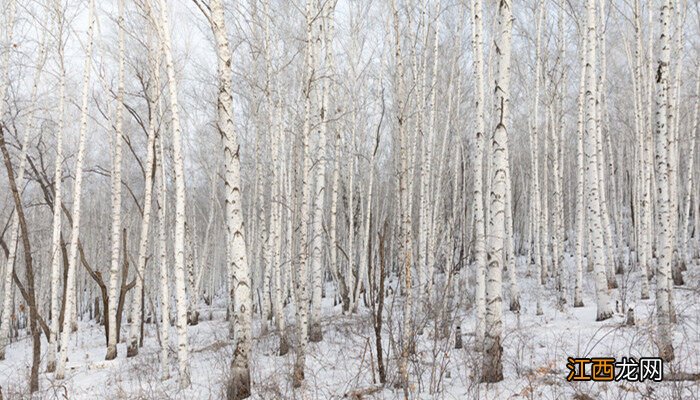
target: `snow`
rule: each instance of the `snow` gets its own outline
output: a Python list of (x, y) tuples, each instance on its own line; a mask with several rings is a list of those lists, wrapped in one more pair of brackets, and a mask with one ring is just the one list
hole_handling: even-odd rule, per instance
[[(454, 333), (447, 339), (435, 339), (434, 320), (428, 319), (417, 344), (416, 353), (409, 360), (413, 399), (690, 399), (700, 397), (700, 382), (567, 382), (566, 357), (648, 357), (657, 355), (654, 344), (654, 300), (640, 300), (636, 272), (623, 275), (617, 298), (634, 299), (636, 326), (626, 327), (624, 313), (618, 312), (610, 320), (595, 322), (594, 284), (588, 280), (584, 284), (584, 308), (556, 308), (556, 292), (550, 287), (543, 291), (543, 316), (535, 316), (534, 279), (526, 276), (527, 269), (522, 258), (519, 263), (522, 312), (518, 315), (504, 309), (504, 381), (496, 384), (477, 384), (480, 354), (473, 350), (474, 314), (471, 308), (459, 312), (464, 345), (462, 350), (454, 350)], [(126, 343), (119, 343), (117, 360), (105, 361), (104, 328), (92, 322), (80, 322), (78, 333), (71, 336), (66, 379), (58, 382), (51, 374), (41, 373), (40, 390), (33, 399), (222, 399), (225, 380), (232, 354), (222, 300), (210, 307), (200, 306), (201, 320), (198, 326), (189, 326), (192, 385), (184, 390), (178, 389), (174, 326), (170, 348), (170, 380), (160, 381), (159, 344), (155, 325), (146, 324), (145, 344), (137, 357), (126, 359)], [(294, 358), (293, 349), (284, 357), (277, 356), (277, 337), (274, 331), (261, 336), (260, 319), (255, 319), (251, 372), (254, 399), (339, 399), (353, 391), (375, 387), (378, 383), (374, 334), (369, 310), (362, 307), (358, 315), (342, 315), (341, 306), (332, 306), (331, 290), (327, 290), (329, 296), (324, 299), (323, 318), (324, 341), (308, 344), (304, 387), (295, 391), (291, 386), (291, 374)], [(686, 285), (675, 289), (677, 323), (674, 327), (675, 361), (664, 365), (664, 371), (700, 372), (700, 267), (693, 264), (685, 274)], [(7, 347), (7, 359), (0, 362), (0, 383), (5, 399), (28, 398), (27, 384), (31, 359), (31, 339), (22, 332), (20, 340)], [(396, 376), (396, 344), (389, 339), (400, 337), (401, 300), (392, 294), (386, 299), (383, 342), (389, 379)], [(363, 399), (403, 399), (403, 392), (390, 383)], [(46, 341), (42, 345), (42, 373), (45, 369)], [(573, 260), (568, 256), (564, 267), (571, 272)], [(293, 306), (286, 309), (289, 322), (293, 322)], [(126, 336), (128, 325), (122, 328), (122, 338)]]

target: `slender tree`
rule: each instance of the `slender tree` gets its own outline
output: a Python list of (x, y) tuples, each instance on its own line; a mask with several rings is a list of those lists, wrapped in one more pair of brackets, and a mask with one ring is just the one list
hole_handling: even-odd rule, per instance
[(58, 39), (56, 45), (59, 70), (59, 88), (58, 121), (55, 133), (56, 141), (56, 157), (54, 163), (54, 192), (51, 258), (51, 297), (50, 301), (51, 313), (49, 345), (47, 357), (47, 373), (55, 372), (56, 366), (56, 355), (58, 348), (60, 306), (59, 301), (60, 279), (61, 247), (62, 217), (62, 202), (63, 192), (62, 187), (63, 135), (65, 120), (66, 80), (66, 72), (64, 59), (63, 17), (61, 0), (55, 0), (53, 6), (53, 13), (58, 34)]
[[(17, 217), (13, 215), (11, 224), (12, 226), (11, 230), (10, 249), (6, 262), (3, 279), (3, 287), (2, 320), (0, 323), (0, 360), (5, 359), (5, 349), (7, 344), (10, 320), (10, 314), (12, 275), (14, 264), (19, 223)], [(10, 56), (12, 52), (8, 50), (4, 53), (0, 67), (0, 100), (0, 119), (4, 114), (5, 101), (4, 100), (6, 91), (9, 84), (9, 68)], [(5, 32), (5, 40), (9, 49), (13, 39), (14, 23), (16, 12), (16, 1), (10, 0), (8, 5)], [(27, 143), (29, 136), (29, 132), (25, 131), (25, 138), (23, 142), (22, 154), (18, 174), (21, 182), (23, 179), (23, 167), (27, 149)]]
[[(105, 359), (110, 360), (117, 358), (117, 344), (120, 334), (117, 330), (117, 293), (119, 284), (119, 276), (121, 233), (121, 216), (122, 200), (121, 196), (122, 178), (122, 149), (123, 125), (125, 78), (124, 58), (125, 54), (124, 23), (124, 0), (118, 0), (118, 86), (117, 90), (115, 132), (113, 143), (113, 154), (111, 179), (112, 191), (112, 221), (110, 278), (108, 320), (108, 344)], [(137, 349), (133, 349), (132, 355), (137, 354)], [(137, 273), (137, 281), (141, 280)]]
[(175, 174), (175, 238), (174, 242), (175, 264), (175, 279), (178, 353), (179, 375), (180, 388), (187, 388), (191, 382), (189, 363), (189, 357), (187, 323), (187, 300), (185, 276), (185, 183), (182, 141), (182, 133), (179, 116), (178, 85), (173, 58), (171, 39), (171, 31), (166, 0), (158, 0), (160, 10), (159, 27), (158, 32), (166, 67), (172, 128), (173, 160)]
[(483, 38), (482, 34), (483, 28), (483, 8), (481, 0), (472, 0), (473, 28), (472, 43), (474, 54), (475, 100), (476, 119), (475, 140), (475, 159), (473, 165), (474, 172), (473, 187), (474, 227), (476, 274), (476, 293), (475, 297), (476, 305), (476, 342), (478, 347), (483, 343), (485, 332), (484, 318), (486, 310), (485, 295), (485, 282), (486, 260), (485, 237), (484, 193), (483, 174), (485, 121), (484, 112), (485, 97), (484, 92), (483, 45)]
[(660, 50), (656, 78), (656, 152), (655, 161), (657, 185), (658, 245), (659, 258), (656, 276), (656, 304), (658, 331), (657, 338), (657, 344), (659, 351), (659, 356), (668, 362), (674, 359), (674, 350), (672, 342), (671, 326), (670, 293), (672, 289), (670, 282), (671, 267), (673, 254), (672, 247), (671, 221), (672, 217), (669, 201), (670, 192), (669, 185), (669, 171), (668, 162), (669, 144), (667, 115), (669, 106), (668, 102), (669, 80), (670, 46), (670, 15), (672, 11), (670, 0), (664, 0), (661, 5), (660, 12), (661, 33), (660, 38)]
[(595, 0), (587, 0), (586, 7), (587, 22), (586, 27), (586, 52), (585, 77), (586, 117), (585, 132), (586, 180), (587, 194), (586, 203), (589, 234), (592, 250), (591, 256), (593, 260), (597, 308), (596, 320), (600, 321), (610, 318), (613, 313), (610, 305), (606, 275), (604, 234), (603, 230), (599, 195), (600, 187), (599, 183), (598, 164), (596, 145), (597, 128), (596, 107), (596, 92), (597, 88), (595, 71), (596, 65), (596, 17)]
[(66, 288), (65, 310), (66, 314), (63, 320), (59, 357), (55, 375), (56, 379), (64, 379), (65, 373), (71, 320), (70, 314), (75, 307), (76, 292), (75, 287), (75, 279), (77, 265), (79, 233), (80, 228), (83, 172), (83, 165), (85, 156), (86, 138), (88, 123), (88, 98), (90, 90), (90, 79), (92, 64), (92, 53), (95, 18), (95, 0), (90, 0), (89, 9), (86, 53), (84, 63), (81, 102), (81, 110), (79, 140), (75, 171), (75, 179), (73, 192), (72, 221), (68, 270), (67, 278), (65, 282)]
[(497, 73), (494, 90), (495, 120), (495, 129), (491, 137), (491, 169), (492, 183), (489, 199), (489, 234), (487, 242), (488, 265), (486, 275), (486, 303), (484, 356), (481, 379), (482, 382), (500, 382), (503, 378), (502, 353), (502, 284), (501, 276), (504, 263), (505, 228), (505, 214), (508, 166), (507, 154), (510, 92), (511, 46), (513, 17), (512, 12), (512, 3), (508, 0), (502, 0), (499, 4), (496, 26), (497, 34), (494, 45), (497, 49)]

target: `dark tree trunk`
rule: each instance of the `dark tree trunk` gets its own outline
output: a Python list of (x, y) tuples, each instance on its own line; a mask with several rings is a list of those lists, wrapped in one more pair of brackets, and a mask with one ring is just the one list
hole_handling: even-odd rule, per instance
[(10, 186), (14, 201), (17, 216), (21, 230), (22, 241), (26, 271), (27, 287), (27, 300), (30, 310), (30, 328), (32, 339), (32, 362), (29, 385), (30, 393), (38, 392), (39, 386), (39, 380), (40, 354), (41, 348), (40, 333), (38, 324), (39, 316), (36, 304), (32, 251), (29, 239), (29, 233), (22, 203), (10, 157), (6, 145), (2, 126), (0, 126), (0, 145), (4, 160)]
[(385, 278), (386, 278), (385, 255), (385, 240), (387, 224), (385, 223), (379, 238), (379, 280), (376, 298), (376, 310), (373, 306), (374, 322), (375, 342), (380, 383), (385, 384), (386, 382), (386, 370), (383, 359), (382, 336), (382, 326), (383, 318)]

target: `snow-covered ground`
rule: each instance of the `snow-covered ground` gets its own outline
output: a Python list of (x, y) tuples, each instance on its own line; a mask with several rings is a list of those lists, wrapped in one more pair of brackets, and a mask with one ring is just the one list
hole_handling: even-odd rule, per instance
[[(446, 340), (434, 336), (435, 320), (428, 320), (410, 362), (413, 399), (700, 399), (700, 381), (630, 382), (567, 382), (566, 357), (647, 357), (656, 355), (653, 324), (654, 300), (639, 301), (636, 273), (618, 277), (620, 285), (617, 295), (635, 303), (636, 326), (627, 327), (622, 312), (607, 321), (596, 322), (592, 280), (585, 283), (585, 307), (575, 309), (567, 305), (562, 312), (556, 308), (556, 294), (550, 288), (542, 293), (544, 316), (535, 316), (534, 280), (521, 273), (522, 311), (517, 315), (504, 309), (504, 381), (496, 384), (478, 384), (479, 354), (473, 350), (474, 315), (471, 309), (460, 311), (456, 320), (461, 322), (464, 349), (454, 350), (454, 333)], [(228, 330), (224, 311), (220, 304), (210, 308), (202, 307), (200, 324), (189, 328), (192, 386), (185, 390), (178, 389), (173, 327), (170, 356), (171, 378), (165, 381), (160, 380), (159, 343), (154, 325), (147, 325), (145, 343), (138, 357), (127, 359), (125, 344), (119, 344), (119, 358), (113, 361), (104, 361), (105, 352), (103, 327), (85, 322), (80, 324), (78, 334), (71, 337), (67, 377), (62, 381), (55, 380), (52, 374), (41, 374), (41, 390), (34, 399), (223, 399), (223, 386), (232, 352), (227, 337)], [(324, 309), (324, 340), (319, 344), (309, 343), (304, 386), (299, 391), (291, 388), (291, 373), (294, 357), (293, 351), (283, 357), (277, 356), (277, 338), (274, 331), (261, 336), (260, 322), (256, 319), (252, 365), (253, 397), (257, 399), (338, 399), (366, 388), (366, 399), (403, 399), (403, 391), (390, 383), (378, 390), (375, 342), (370, 313), (365, 309), (358, 315), (347, 316), (327, 297)], [(675, 372), (700, 373), (700, 267), (693, 264), (685, 274), (686, 285), (675, 289), (677, 323), (674, 328), (675, 361), (664, 365), (664, 373)], [(30, 340), (26, 336), (8, 347), (6, 360), (0, 362), (0, 383), (5, 399), (28, 398), (27, 385), (31, 356)], [(387, 297), (383, 341), (389, 381), (396, 377), (396, 343), (390, 337), (399, 338), (400, 301)], [(293, 321), (293, 308), (288, 306), (289, 318)]]

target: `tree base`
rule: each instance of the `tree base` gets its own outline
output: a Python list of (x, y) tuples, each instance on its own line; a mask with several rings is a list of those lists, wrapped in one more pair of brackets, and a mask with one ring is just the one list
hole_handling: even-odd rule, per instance
[(112, 360), (116, 358), (117, 356), (117, 350), (116, 346), (108, 346), (107, 351), (105, 358), (105, 360)]
[(665, 344), (661, 343), (659, 343), (659, 357), (663, 359), (664, 362), (669, 362), (673, 361), (675, 357), (673, 345), (670, 343)]
[(680, 286), (684, 285), (684, 281), (681, 270), (680, 268), (675, 268), (672, 270), (672, 274), (673, 284), (676, 286)]
[(279, 351), (278, 355), (281, 356), (288, 354), (289, 350), (289, 344), (284, 334), (283, 333), (280, 337), (279, 344)]
[(294, 366), (293, 376), (292, 383), (293, 388), (300, 388), (304, 380), (304, 370), (303, 361), (301, 361), (301, 363), (298, 359)]
[(615, 274), (620, 275), (624, 274), (624, 270), (623, 265), (621, 262), (617, 262), (616, 265)]
[(509, 308), (511, 312), (519, 313), (521, 309), (519, 299), (511, 299), (510, 304), (510, 308)]
[(250, 381), (250, 374), (248, 368), (237, 368), (232, 366), (232, 376), (227, 387), (227, 392), (226, 396), (227, 400), (236, 400), (248, 398), (251, 394)]
[(188, 311), (187, 316), (187, 321), (188, 325), (193, 326), (194, 326), (198, 325), (199, 319), (199, 312), (197, 311)]
[(55, 372), (56, 368), (56, 362), (54, 361), (50, 361), (48, 362), (47, 363), (46, 371), (47, 373), (51, 373)]
[(137, 355), (138, 355), (138, 346), (134, 344), (130, 344), (127, 348), (127, 352), (126, 357), (129, 358), (133, 357)]
[(317, 343), (322, 341), (323, 337), (322, 330), (320, 324), (317, 322), (315, 322), (310, 325), (309, 332), (309, 341), (313, 343)]
[(181, 389), (185, 389), (191, 385), (191, 379), (189, 375), (189, 371), (184, 374), (181, 374), (179, 378), (179, 386)]
[(500, 337), (495, 337), (490, 348), (485, 349), (484, 359), (482, 373), (480, 380), (483, 383), (493, 383), (503, 381), (503, 371), (501, 357), (503, 349), (501, 345)]
[(612, 317), (613, 313), (612, 311), (598, 311), (596, 319), (596, 321), (603, 321), (608, 319)]
[(584, 304), (582, 300), (575, 300), (574, 303), (573, 307), (575, 308), (579, 308), (584, 307)]

